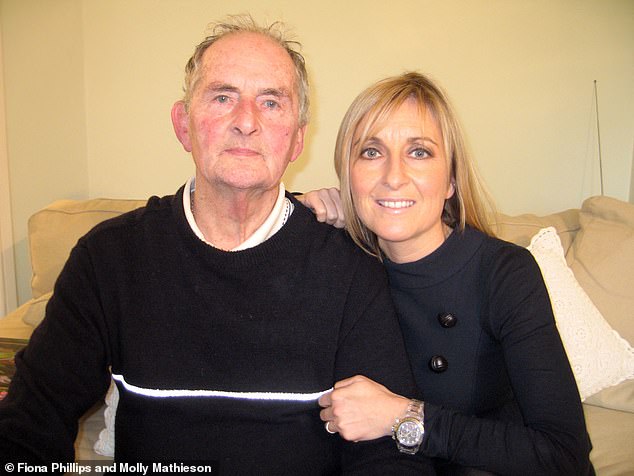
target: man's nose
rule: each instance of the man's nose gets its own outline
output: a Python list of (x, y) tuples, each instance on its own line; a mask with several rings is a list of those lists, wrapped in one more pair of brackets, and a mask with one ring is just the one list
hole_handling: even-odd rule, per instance
[(246, 99), (241, 99), (234, 109), (234, 123), (233, 125), (234, 131), (242, 135), (250, 135), (258, 131), (259, 127), (257, 108), (253, 101)]

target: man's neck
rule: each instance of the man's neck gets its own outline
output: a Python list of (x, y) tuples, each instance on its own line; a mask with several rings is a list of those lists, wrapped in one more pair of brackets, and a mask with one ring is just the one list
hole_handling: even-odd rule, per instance
[(192, 210), (196, 224), (202, 233), (206, 241), (219, 249), (228, 250), (234, 249), (246, 240), (260, 227), (270, 214), (276, 202), (279, 191), (279, 187), (267, 190), (225, 190), (220, 193), (215, 190), (211, 191), (197, 183), (195, 191), (192, 195)]

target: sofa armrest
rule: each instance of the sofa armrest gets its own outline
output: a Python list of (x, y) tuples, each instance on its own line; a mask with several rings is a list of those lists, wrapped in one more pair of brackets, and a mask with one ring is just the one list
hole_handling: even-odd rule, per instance
[(23, 318), (29, 311), (33, 305), (34, 300), (30, 300), (12, 312), (1, 318), (0, 319), (0, 337), (10, 338), (29, 339), (35, 327), (29, 325), (24, 322)]
[(53, 290), (54, 284), (61, 270), (77, 240), (100, 222), (117, 216), (145, 205), (146, 200), (100, 199), (88, 200), (59, 200), (38, 211), (30, 217), (28, 223), (29, 247), (31, 259), (32, 275), (32, 297), (37, 298)]

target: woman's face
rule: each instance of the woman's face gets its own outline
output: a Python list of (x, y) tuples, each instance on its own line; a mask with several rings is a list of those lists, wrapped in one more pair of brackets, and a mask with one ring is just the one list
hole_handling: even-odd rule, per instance
[(351, 157), (350, 170), (351, 191), (355, 208), (362, 222), (378, 236), (381, 249), (392, 261), (399, 262), (415, 261), (433, 252), (445, 240), (445, 232), (441, 217), (445, 200), (453, 196), (454, 188), (449, 178), (449, 172), (444, 150), (442, 134), (435, 118), (427, 111), (423, 115), (416, 101), (408, 100), (391, 114), (375, 134), (362, 140), (355, 148), (356, 153)]

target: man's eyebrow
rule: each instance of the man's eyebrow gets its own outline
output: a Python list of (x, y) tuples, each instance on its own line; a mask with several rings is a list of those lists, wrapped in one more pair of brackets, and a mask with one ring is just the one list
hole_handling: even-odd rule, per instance
[(266, 88), (258, 91), (258, 95), (263, 96), (268, 95), (282, 98), (283, 97), (290, 97), (291, 95), (289, 91), (285, 88)]
[[(207, 92), (218, 93), (229, 92), (237, 94), (240, 94), (241, 92), (239, 88), (226, 83), (214, 82), (216, 83), (211, 83), (205, 88)], [(272, 96), (276, 97), (281, 98), (291, 97), (291, 92), (286, 88), (276, 88), (272, 87), (270, 88), (265, 88), (258, 90), (258, 96)]]
[(237, 87), (224, 83), (210, 83), (206, 88), (207, 91), (214, 92), (230, 92), (239, 93), (239, 89)]

